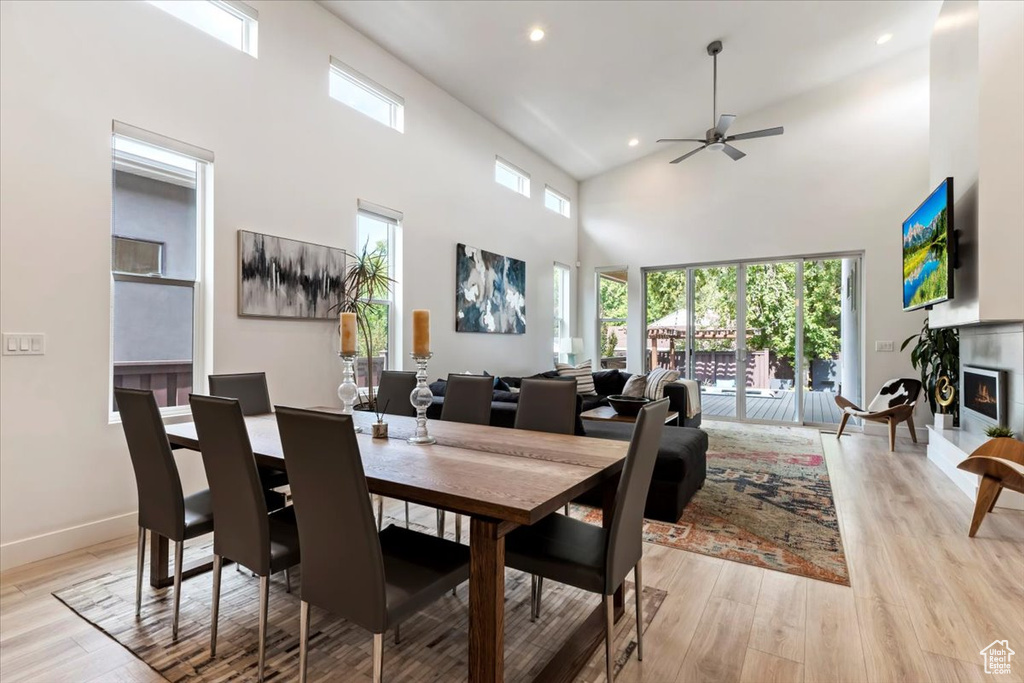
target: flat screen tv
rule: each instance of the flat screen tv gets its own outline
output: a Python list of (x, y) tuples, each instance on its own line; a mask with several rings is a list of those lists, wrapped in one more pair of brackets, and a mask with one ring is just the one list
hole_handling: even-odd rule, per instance
[(903, 309), (908, 311), (930, 306), (953, 299), (953, 277), (955, 238), (953, 223), (953, 177), (945, 179), (902, 224), (903, 249)]

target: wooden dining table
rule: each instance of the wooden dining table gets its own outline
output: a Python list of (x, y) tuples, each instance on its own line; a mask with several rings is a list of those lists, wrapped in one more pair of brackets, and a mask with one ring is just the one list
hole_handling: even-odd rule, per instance
[[(520, 525), (531, 525), (564, 507), (570, 500), (599, 484), (606, 483), (603, 510), (605, 527), (610, 524), (615, 487), (628, 446), (627, 442), (431, 420), (428, 427), (437, 444), (416, 446), (405, 441), (415, 430), (415, 418), (387, 415), (390, 439), (374, 439), (369, 434), (374, 414), (356, 411), (352, 420), (363, 429), (358, 441), (370, 492), (468, 516), (470, 520), (469, 641), (469, 680), (474, 683), (494, 683), (504, 680), (504, 633), (505, 535)], [(604, 639), (604, 617), (601, 602), (595, 598), (595, 610), (571, 634), (535, 680), (572, 682)], [(274, 414), (245, 417), (246, 424), (257, 465), (287, 470)], [(152, 535), (151, 584), (159, 587), (169, 583), (167, 539)], [(167, 425), (168, 438), (173, 448), (200, 449), (193, 422)], [(624, 612), (621, 585), (615, 597), (616, 620)], [(185, 576), (206, 570), (205, 563), (187, 568)], [(326, 412), (341, 412), (336, 408), (317, 407)]]

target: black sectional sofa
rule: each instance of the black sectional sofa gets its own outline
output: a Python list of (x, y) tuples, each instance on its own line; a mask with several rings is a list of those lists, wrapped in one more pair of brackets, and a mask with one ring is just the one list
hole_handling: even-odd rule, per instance
[[(675, 523), (694, 493), (703, 486), (706, 475), (707, 434), (699, 429), (701, 417), (699, 413), (692, 418), (686, 418), (687, 392), (682, 384), (667, 384), (663, 395), (669, 399), (671, 410), (679, 413), (678, 424), (667, 425), (663, 434), (645, 509), (645, 517)], [(608, 403), (607, 396), (620, 393), (631, 374), (615, 370), (593, 372), (597, 396), (578, 396), (576, 430), (578, 435), (626, 441), (630, 439), (633, 427), (631, 423), (579, 419), (580, 413)], [(520, 387), (522, 377), (496, 377), (491, 410), (491, 425), (510, 428), (514, 427), (519, 395), (510, 389)], [(440, 419), (447, 382), (439, 380), (430, 385), (435, 398), (428, 410), (428, 419)], [(599, 488), (584, 494), (578, 501), (600, 507), (603, 493)], [(542, 378), (559, 377), (554, 370), (532, 376)]]

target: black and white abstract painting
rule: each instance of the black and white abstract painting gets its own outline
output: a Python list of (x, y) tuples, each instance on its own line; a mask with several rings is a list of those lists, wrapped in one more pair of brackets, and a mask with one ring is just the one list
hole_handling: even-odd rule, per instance
[(511, 334), (524, 334), (526, 330), (526, 263), (521, 260), (503, 256), (458, 243), (456, 258), (456, 332), (470, 332)]
[(333, 318), (335, 314), (329, 310), (341, 301), (346, 265), (346, 252), (342, 249), (241, 230), (239, 234), (240, 281), (239, 286), (239, 315), (244, 316), (319, 319)]

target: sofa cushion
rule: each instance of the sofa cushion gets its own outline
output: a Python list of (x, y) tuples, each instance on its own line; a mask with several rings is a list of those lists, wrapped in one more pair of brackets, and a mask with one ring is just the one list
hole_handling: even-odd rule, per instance
[(497, 392), (507, 392), (510, 390), (510, 386), (501, 378), (497, 376), (492, 376), (489, 372), (485, 371), (483, 373), (484, 376), (493, 377), (493, 389)]
[(519, 398), (519, 394), (508, 391), (494, 390), (492, 397), (492, 401), (502, 403), (518, 403)]
[(681, 374), (676, 370), (670, 370), (662, 368), (656, 368), (647, 373), (647, 382), (644, 395), (651, 400), (658, 400), (663, 396), (665, 385), (678, 379)]
[(627, 380), (621, 392), (622, 395), (630, 396), (640, 398), (644, 397), (647, 383), (647, 379), (645, 375), (634, 375)]
[(617, 369), (612, 369), (593, 372), (593, 379), (595, 390), (598, 395), (605, 396), (621, 394), (626, 383), (626, 377)]
[[(653, 478), (658, 480), (681, 481), (689, 470), (697, 468), (699, 461), (705, 460), (708, 447), (708, 436), (703, 430), (683, 427), (665, 426), (653, 474)], [(597, 420), (587, 420), (585, 424), (586, 436), (591, 437), (629, 441), (632, 435), (634, 425), (629, 423)]]
[(591, 361), (587, 360), (574, 366), (569, 364), (560, 363), (556, 363), (556, 370), (559, 376), (564, 377), (575, 378), (577, 382), (577, 393), (584, 396), (596, 394), (593, 377)]
[(584, 412), (599, 407), (609, 405), (607, 397), (595, 395), (590, 395), (588, 396), (580, 396), (581, 402), (581, 410)]

